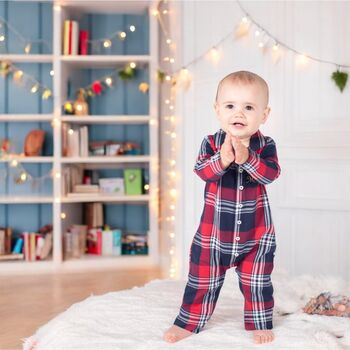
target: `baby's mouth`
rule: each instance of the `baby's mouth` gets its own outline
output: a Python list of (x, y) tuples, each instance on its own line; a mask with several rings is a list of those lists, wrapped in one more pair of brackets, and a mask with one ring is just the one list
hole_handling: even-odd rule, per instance
[(241, 128), (247, 126), (243, 123), (239, 122), (235, 122), (230, 124), (233, 126), (239, 128)]

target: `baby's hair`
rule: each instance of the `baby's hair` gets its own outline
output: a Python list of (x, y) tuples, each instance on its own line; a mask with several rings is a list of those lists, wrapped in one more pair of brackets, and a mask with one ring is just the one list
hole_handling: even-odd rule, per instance
[(238, 71), (231, 73), (226, 76), (219, 82), (216, 95), (215, 101), (219, 100), (218, 99), (219, 92), (224, 83), (233, 83), (252, 84), (256, 83), (259, 84), (266, 94), (266, 105), (268, 104), (269, 96), (269, 90), (268, 86), (266, 82), (263, 78), (256, 74), (249, 71)]

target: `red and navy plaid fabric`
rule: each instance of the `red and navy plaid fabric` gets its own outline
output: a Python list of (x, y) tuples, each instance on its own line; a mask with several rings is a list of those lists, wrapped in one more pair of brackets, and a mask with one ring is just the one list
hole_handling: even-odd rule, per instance
[(273, 329), (273, 309), (274, 303), (271, 276), (276, 245), (274, 228), (265, 185), (275, 180), (280, 173), (275, 143), (270, 137), (266, 137), (259, 131), (252, 135), (249, 146), (249, 158), (245, 163), (240, 165), (233, 163), (226, 169), (222, 168), (220, 160), (220, 148), (224, 141), (226, 134), (221, 128), (216, 134), (207, 136), (202, 143), (197, 161), (194, 168), (195, 173), (205, 181), (205, 203), (199, 227), (191, 243), (189, 272), (180, 312), (173, 323), (194, 333), (198, 333), (210, 318), (214, 310), (225, 276), (226, 270), (234, 266), (239, 279), (240, 289), (244, 297), (244, 323), (247, 330)]

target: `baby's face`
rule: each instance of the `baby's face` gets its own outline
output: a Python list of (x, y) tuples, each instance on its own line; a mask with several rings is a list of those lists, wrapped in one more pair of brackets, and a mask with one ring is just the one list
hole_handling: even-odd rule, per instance
[(227, 132), (242, 139), (248, 139), (259, 129), (260, 125), (265, 123), (271, 109), (267, 105), (266, 96), (263, 89), (258, 83), (248, 84), (226, 82), (220, 89), (217, 100), (214, 107), (222, 129)]

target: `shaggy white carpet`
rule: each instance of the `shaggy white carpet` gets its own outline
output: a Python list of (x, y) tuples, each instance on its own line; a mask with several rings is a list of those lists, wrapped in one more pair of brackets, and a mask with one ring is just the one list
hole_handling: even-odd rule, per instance
[(306, 275), (291, 279), (285, 272), (274, 272), (272, 278), (275, 291), (275, 305), (274, 322), (275, 342), (268, 344), (253, 344), (252, 333), (244, 330), (243, 321), (243, 298), (239, 290), (236, 272), (232, 269), (227, 272), (225, 281), (214, 314), (202, 332), (174, 344), (165, 343), (162, 339), (163, 332), (171, 325), (178, 311), (186, 281), (155, 280), (142, 287), (90, 297), (83, 301), (75, 304), (43, 326), (32, 336), (24, 341), (23, 350), (89, 350), (168, 349), (216, 349), (220, 350), (245, 349), (276, 349), (280, 350), (295, 349), (301, 350), (326, 349), (332, 350), (343, 349), (350, 349), (350, 318), (308, 315), (300, 310), (310, 298), (324, 291), (350, 295), (350, 284), (337, 278), (326, 276), (311, 277)]

